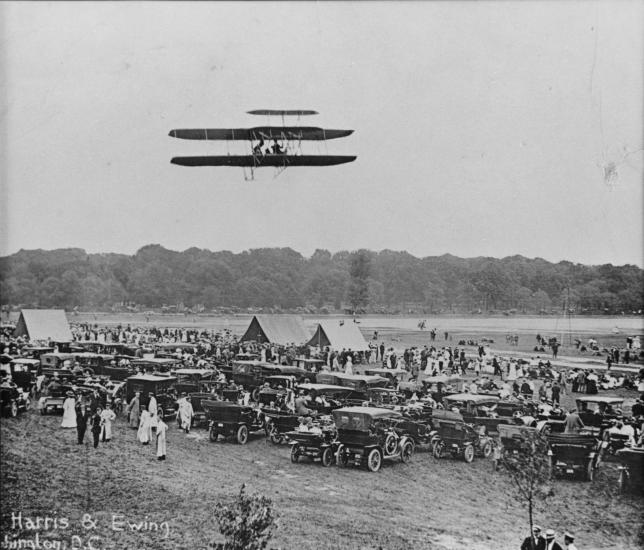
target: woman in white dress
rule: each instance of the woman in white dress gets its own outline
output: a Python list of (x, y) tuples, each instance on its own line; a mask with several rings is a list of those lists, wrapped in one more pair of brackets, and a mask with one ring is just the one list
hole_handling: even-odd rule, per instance
[(507, 380), (511, 381), (515, 381), (517, 378), (517, 365), (514, 361), (510, 361), (509, 368), (508, 377), (507, 375)]
[(138, 431), (137, 436), (138, 440), (144, 445), (149, 445), (151, 437), (151, 417), (149, 412), (144, 409), (141, 414), (140, 422)]
[(112, 437), (112, 423), (116, 418), (115, 412), (111, 409), (111, 405), (109, 403), (101, 413), (102, 426), (101, 439), (104, 442), (109, 442)]
[(62, 422), (62, 428), (76, 428), (76, 418), (75, 405), (76, 403), (73, 392), (67, 392), (67, 396), (63, 403), (63, 410), (64, 412)]
[(158, 419), (157, 426), (156, 436), (157, 440), (157, 460), (166, 460), (166, 434), (168, 427), (166, 423), (162, 419)]
[(345, 369), (345, 374), (353, 375), (353, 366), (352, 359), (351, 355), (348, 355), (346, 360)]

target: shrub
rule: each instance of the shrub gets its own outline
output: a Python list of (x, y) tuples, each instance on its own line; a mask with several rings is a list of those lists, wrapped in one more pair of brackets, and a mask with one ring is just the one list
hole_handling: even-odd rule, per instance
[(219, 525), (219, 529), (227, 541), (223, 545), (213, 544), (210, 548), (220, 548), (224, 550), (264, 550), (270, 538), (275, 522), (272, 499), (259, 495), (248, 495), (245, 491), (245, 484), (243, 484), (239, 493), (231, 504), (216, 504), (214, 515)]

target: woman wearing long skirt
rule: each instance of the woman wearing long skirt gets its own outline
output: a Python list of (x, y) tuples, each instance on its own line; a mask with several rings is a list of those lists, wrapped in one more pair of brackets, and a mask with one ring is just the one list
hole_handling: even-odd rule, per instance
[(106, 409), (101, 412), (102, 427), (101, 438), (102, 442), (109, 442), (112, 437), (112, 422), (116, 419), (116, 415), (109, 404), (107, 404)]
[(161, 419), (159, 418), (157, 422), (156, 439), (157, 437), (157, 460), (166, 460), (166, 434), (168, 427), (166, 423)]
[(151, 418), (149, 413), (147, 410), (143, 410), (141, 414), (140, 422), (138, 431), (137, 436), (139, 441), (144, 445), (149, 445), (151, 437)]
[(136, 392), (134, 397), (131, 401), (127, 408), (128, 417), (130, 426), (132, 428), (138, 429), (140, 424), (140, 392)]
[(76, 403), (74, 395), (71, 391), (67, 392), (67, 396), (63, 403), (63, 410), (64, 412), (61, 426), (64, 428), (76, 428), (77, 425), (76, 420), (76, 413), (75, 409)]

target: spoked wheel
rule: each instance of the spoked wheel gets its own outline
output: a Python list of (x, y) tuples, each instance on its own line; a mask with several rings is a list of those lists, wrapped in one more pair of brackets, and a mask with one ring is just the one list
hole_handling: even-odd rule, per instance
[(218, 441), (218, 437), (219, 435), (217, 430), (213, 427), (211, 427), (209, 431), (209, 438), (211, 442), (216, 442)]
[(299, 459), (300, 453), (299, 445), (297, 444), (293, 444), (295, 445), (292, 445), (290, 457), (292, 463), (297, 463)]
[(384, 448), (386, 455), (394, 455), (396, 451), (397, 443), (397, 438), (393, 433), (389, 433), (386, 438)]
[(323, 450), (322, 454), (321, 461), (322, 466), (327, 467), (331, 466), (333, 463), (334, 459), (334, 455), (331, 447), (328, 447)]
[(443, 457), (444, 447), (444, 443), (440, 441), (438, 441), (433, 444), (432, 452), (433, 456), (437, 459), (439, 459)]
[(248, 439), (248, 429), (246, 425), (242, 425), (238, 427), (237, 434), (236, 433), (237, 442), (242, 445), (246, 444), (246, 443)]
[(336, 464), (340, 467), (346, 467), (348, 463), (348, 457), (345, 446), (344, 445), (340, 445), (337, 450), (336, 455)]
[(370, 450), (367, 459), (367, 469), (372, 472), (376, 472), (380, 469), (382, 462), (382, 456), (381, 451), (377, 448)]
[(270, 433), (269, 437), (271, 442), (275, 445), (279, 445), (281, 443), (282, 439), (276, 427), (273, 426), (270, 432)]
[(621, 492), (626, 492), (628, 489), (628, 482), (629, 478), (628, 473), (625, 469), (621, 469), (620, 472), (619, 476), (618, 481), (619, 488)]
[(466, 463), (470, 463), (473, 461), (474, 457), (474, 447), (471, 445), (467, 445), (464, 449), (463, 453), (463, 457)]
[(492, 447), (492, 443), (488, 441), (484, 445), (482, 449), (482, 455), (484, 458), (488, 458), (492, 453), (493, 448)]
[(413, 455), (414, 449), (413, 443), (411, 441), (407, 441), (403, 446), (401, 453), (401, 461), (404, 463), (409, 463), (411, 460)]
[(16, 401), (14, 399), (11, 403), (10, 408), (10, 416), (15, 418), (18, 414), (18, 405)]

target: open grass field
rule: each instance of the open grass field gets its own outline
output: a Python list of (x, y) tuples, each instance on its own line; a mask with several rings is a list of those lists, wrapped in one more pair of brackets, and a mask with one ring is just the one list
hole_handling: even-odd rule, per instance
[[(252, 436), (245, 447), (231, 442), (210, 443), (204, 427), (186, 435), (170, 422), (167, 462), (157, 462), (153, 448), (141, 446), (122, 418), (116, 421), (114, 440), (94, 450), (86, 438), (86, 446), (77, 446), (75, 430), (60, 429), (61, 416), (41, 416), (32, 411), (0, 420), (1, 483), (0, 545), (6, 538), (33, 539), (37, 532), (12, 524), (12, 515), (69, 518), (68, 529), (38, 529), (39, 537), (61, 541), (61, 548), (72, 549), (80, 536), (86, 548), (91, 535), (94, 547), (105, 549), (202, 549), (212, 540), (222, 541), (212, 514), (214, 504), (233, 497), (244, 482), (249, 490), (272, 498), (279, 519), (270, 547), (286, 549), (495, 549), (517, 549), (527, 532), (527, 511), (513, 499), (509, 476), (492, 471), (492, 461), (478, 458), (471, 464), (448, 458), (437, 461), (428, 450), (417, 452), (410, 464), (390, 463), (375, 474), (353, 468), (324, 468), (316, 463), (291, 464), (288, 446), (276, 446), (264, 440), (263, 432)], [(642, 521), (644, 498), (618, 494), (616, 463), (603, 462), (593, 482), (558, 480), (553, 483), (554, 496), (535, 515), (535, 522), (560, 534), (567, 529), (576, 532), (578, 549), (640, 549), (644, 540)], [(388, 330), (383, 324), (384, 336), (401, 348), (413, 344), (402, 328)], [(160, 530), (132, 530), (125, 524), (112, 525), (112, 514), (121, 514), (116, 521), (155, 522)], [(85, 530), (80, 523), (85, 513), (98, 522), (95, 529)], [(619, 395), (632, 402), (636, 392), (621, 389)], [(573, 404), (572, 396), (565, 396), (564, 406)], [(471, 336), (480, 338), (486, 334), (476, 329)]]

